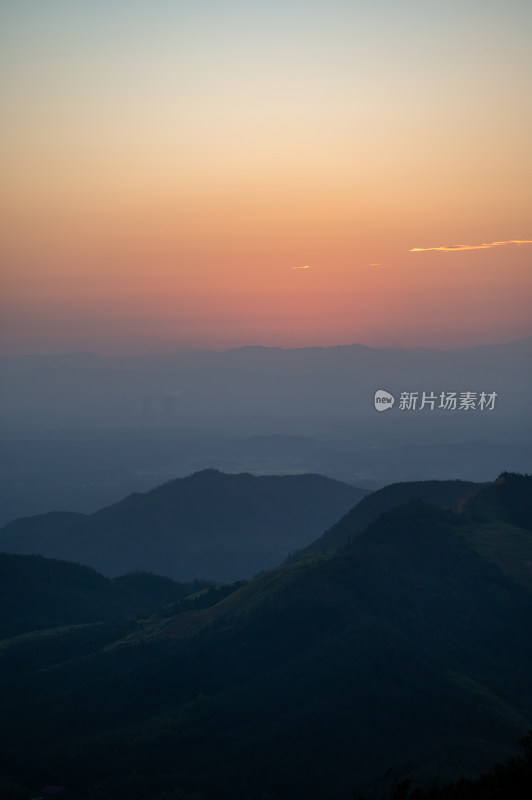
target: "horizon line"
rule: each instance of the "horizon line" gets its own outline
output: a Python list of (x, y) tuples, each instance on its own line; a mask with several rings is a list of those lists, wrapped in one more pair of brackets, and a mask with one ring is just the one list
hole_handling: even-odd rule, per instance
[(448, 346), (428, 345), (367, 345), (360, 342), (354, 342), (325, 345), (308, 345), (296, 346), (264, 345), (259, 343), (240, 345), (218, 349), (207, 347), (186, 347), (168, 350), (146, 351), (140, 351), (132, 353), (108, 354), (88, 350), (60, 351), (47, 353), (31, 352), (14, 354), (0, 353), (0, 360), (14, 360), (19, 359), (71, 357), (87, 357), (107, 360), (158, 357), (167, 357), (187, 353), (206, 353), (219, 354), (248, 349), (285, 351), (302, 350), (322, 350), (359, 347), (369, 350), (434, 350), (440, 352), (481, 348), (515, 344), (532, 339), (532, 333), (518, 338), (501, 341), (489, 340), (480, 344), (468, 344)]

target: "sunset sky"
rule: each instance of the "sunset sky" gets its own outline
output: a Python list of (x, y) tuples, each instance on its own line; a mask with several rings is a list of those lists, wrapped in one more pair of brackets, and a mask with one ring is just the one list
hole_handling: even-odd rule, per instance
[(345, 344), (450, 346), (505, 341), (532, 334), (532, 3), (528, 0), (341, 0), (253, 2), (218, 0), (0, 0), (2, 107), (1, 249), (2, 261), (2, 353), (9, 354), (87, 350), (104, 353), (163, 351), (188, 347), (222, 348), (250, 344), (289, 346)]

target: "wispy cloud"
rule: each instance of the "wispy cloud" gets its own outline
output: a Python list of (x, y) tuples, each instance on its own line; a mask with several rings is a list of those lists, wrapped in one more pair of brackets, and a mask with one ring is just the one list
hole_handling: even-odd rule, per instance
[(291, 268), (293, 269), (297, 269), (306, 270), (311, 268), (311, 267), (307, 265), (305, 266), (297, 266)]
[(453, 245), (448, 245), (426, 248), (412, 248), (407, 252), (417, 252), (438, 251), (451, 252), (465, 250), (485, 249), (512, 244), (520, 245), (525, 244), (532, 244), (532, 240), (509, 240), (507, 241), (497, 241), (489, 243), (485, 243), (474, 245), (465, 244)]

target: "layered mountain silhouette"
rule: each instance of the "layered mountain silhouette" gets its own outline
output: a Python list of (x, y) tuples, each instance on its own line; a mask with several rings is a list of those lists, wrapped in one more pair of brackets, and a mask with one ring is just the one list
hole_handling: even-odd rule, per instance
[(13, 638), (2, 641), (0, 706), (13, 722), (0, 728), (1, 770), (10, 780), (30, 788), (52, 781), (68, 787), (74, 797), (228, 800), (232, 798), (301, 798), (336, 800), (358, 797), (406, 796), (403, 781), (422, 782), (475, 775), (515, 752), (514, 745), (532, 725), (532, 638), (529, 633), (532, 608), (532, 477), (504, 473), (496, 482), (475, 490), (455, 511), (415, 499), (382, 513), (340, 550), (311, 554), (223, 593), (207, 588), (114, 635), (107, 624), (41, 635)]
[(443, 481), (431, 480), (393, 483), (373, 492), (365, 497), (339, 521), (292, 559), (292, 560), (308, 552), (316, 552), (333, 550), (343, 546), (385, 511), (412, 500), (422, 500), (429, 503), (451, 509), (480, 488), (480, 484), (461, 480)]
[(250, 577), (259, 571), (277, 566), (290, 552), (303, 547), (369, 492), (319, 475), (255, 476), (248, 474), (229, 475), (211, 469), (169, 482), (149, 492), (132, 494), (120, 502), (89, 515), (69, 512), (55, 512), (16, 520), (0, 529), (0, 550), (21, 554), (35, 554), (74, 561), (91, 566), (111, 577), (133, 570), (148, 570), (186, 582), (196, 578), (228, 581)]

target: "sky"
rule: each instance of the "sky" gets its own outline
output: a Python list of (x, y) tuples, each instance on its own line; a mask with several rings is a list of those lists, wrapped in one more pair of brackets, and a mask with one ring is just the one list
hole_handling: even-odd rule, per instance
[(532, 52), (532, 4), (527, 0), (350, 0), (245, 2), (234, 0), (0, 0), (1, 122), (1, 353), (8, 354), (86, 350), (103, 353), (155, 352), (194, 347), (218, 349), (253, 344), (293, 347), (352, 343), (449, 347), (504, 341), (532, 335)]

